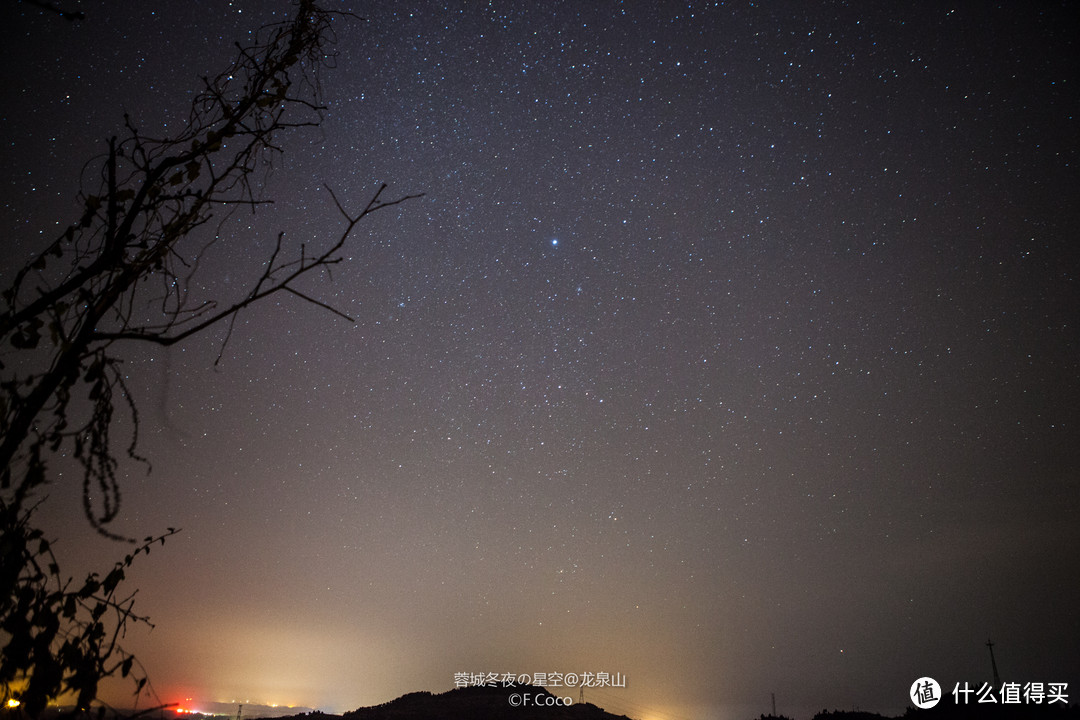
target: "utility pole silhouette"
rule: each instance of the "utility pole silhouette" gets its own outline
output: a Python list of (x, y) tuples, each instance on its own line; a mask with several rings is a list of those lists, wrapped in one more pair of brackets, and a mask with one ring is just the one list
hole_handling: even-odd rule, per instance
[(775, 693), (771, 693), (772, 709), (772, 716), (775, 717), (776, 715), (776, 708)]
[(986, 644), (989, 649), (992, 666), (993, 680), (994, 687), (1000, 687), (1001, 683), (993, 651), (994, 644), (989, 638)]

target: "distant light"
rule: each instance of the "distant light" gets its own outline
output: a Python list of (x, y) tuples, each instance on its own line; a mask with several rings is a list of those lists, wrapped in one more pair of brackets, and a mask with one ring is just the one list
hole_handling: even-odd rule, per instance
[(8, 708), (17, 708), (21, 704), (19, 700), (14, 698), (8, 699), (6, 704)]
[(554, 247), (557, 247), (559, 242), (557, 238), (553, 238), (551, 241), (551, 245)]

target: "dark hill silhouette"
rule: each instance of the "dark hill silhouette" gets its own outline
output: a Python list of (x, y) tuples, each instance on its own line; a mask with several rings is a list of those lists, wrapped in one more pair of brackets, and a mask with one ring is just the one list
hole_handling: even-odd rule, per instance
[(831, 711), (823, 710), (815, 715), (813, 720), (889, 720), (889, 718), (880, 714), (862, 711), (849, 711), (835, 710)]
[(955, 704), (951, 694), (947, 694), (937, 706), (927, 709), (917, 709), (909, 707), (903, 718), (913, 720), (1075, 720), (1080, 720), (1080, 705), (1059, 703), (1047, 704), (1022, 703), (1018, 704), (978, 704), (973, 701), (967, 704)]
[[(411, 693), (379, 706), (363, 708), (343, 714), (344, 720), (459, 720), (466, 718), (473, 720), (630, 720), (625, 716), (613, 715), (590, 703), (574, 703), (566, 707), (553, 704), (556, 697), (565, 697), (568, 693), (556, 695), (543, 688), (531, 686), (509, 687), (472, 687), (460, 688), (436, 695), (428, 692)], [(517, 705), (511, 705), (511, 695), (521, 698), (527, 695), (528, 700)]]
[[(413, 692), (378, 706), (361, 708), (338, 716), (315, 712), (274, 720), (416, 720), (631, 720), (625, 716), (609, 713), (591, 703), (573, 704), (567, 707), (543, 704), (555, 696), (544, 688), (529, 686), (510, 687), (473, 687), (461, 688), (438, 694), (427, 692)], [(910, 709), (896, 720), (1080, 720), (1080, 704), (979, 705), (957, 706), (946, 696), (937, 707), (927, 710)], [(888, 716), (861, 711), (823, 710), (814, 716), (813, 720), (891, 720)], [(514, 694), (531, 696), (528, 705), (511, 706), (510, 697)], [(792, 720), (786, 716), (761, 715), (759, 720)]]
[[(1062, 703), (1046, 704), (1021, 704), (1015, 705), (981, 704), (956, 705), (951, 696), (946, 696), (938, 705), (930, 709), (917, 709), (910, 706), (904, 714), (896, 720), (1080, 720), (1080, 705), (1066, 705)], [(885, 715), (858, 711), (824, 710), (814, 716), (813, 720), (890, 720)]]

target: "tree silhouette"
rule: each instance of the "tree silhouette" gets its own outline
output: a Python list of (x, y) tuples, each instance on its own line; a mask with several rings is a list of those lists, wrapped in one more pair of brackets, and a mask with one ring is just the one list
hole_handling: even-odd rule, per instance
[[(119, 594), (120, 583), (134, 558), (176, 531), (148, 539), (101, 578), (94, 573), (82, 585), (63, 579), (48, 542), (32, 520), (48, 478), (48, 457), (63, 451), (81, 463), (83, 508), (91, 526), (108, 538), (128, 540), (109, 529), (122, 503), (116, 472), (122, 458), (145, 463), (137, 449), (139, 415), (120, 368), (120, 350), (132, 341), (169, 345), (221, 324), (227, 325), (226, 344), (238, 313), (272, 295), (287, 293), (344, 317), (348, 317), (299, 288), (298, 280), (330, 271), (356, 226), (370, 214), (416, 196), (384, 200), (385, 184), (359, 210), (352, 212), (331, 192), (343, 220), (340, 232), (315, 251), (303, 246), (290, 255), (281, 235), (251, 287), (239, 299), (191, 301), (202, 257), (213, 243), (224, 219), (239, 208), (255, 209), (267, 201), (258, 194), (264, 171), (282, 150), (278, 142), (285, 131), (318, 125), (323, 117), (319, 76), (330, 58), (333, 15), (310, 0), (300, 0), (293, 20), (264, 28), (253, 45), (239, 46), (234, 63), (214, 79), (203, 78), (183, 131), (173, 137), (156, 139), (141, 132), (125, 114), (123, 135), (108, 140), (106, 153), (87, 166), (96, 170), (79, 195), (82, 215), (15, 275), (0, 299), (0, 342), (15, 349), (0, 354), (0, 620), (4, 644), (0, 672), (5, 701), (17, 698), (33, 717), (61, 693), (76, 693), (78, 709), (87, 709), (103, 676), (132, 674), (135, 660), (116, 644), (128, 623), (147, 621), (132, 612), (132, 596)], [(112, 431), (119, 412), (130, 420), (130, 435), (118, 450)]]

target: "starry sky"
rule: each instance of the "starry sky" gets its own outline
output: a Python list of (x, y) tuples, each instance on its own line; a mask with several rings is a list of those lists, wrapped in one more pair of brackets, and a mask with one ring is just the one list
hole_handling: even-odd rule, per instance
[[(326, 117), (320, 129), (283, 137), (284, 155), (264, 187), (275, 206), (231, 219), (205, 262), (206, 291), (233, 298), (254, 282), (279, 230), (294, 247), (333, 240), (342, 225), (324, 184), (358, 210), (384, 181), (393, 193), (426, 195), (372, 217), (349, 242), (346, 262), (310, 292), (357, 319), (355, 323), (284, 296), (243, 315), (217, 366), (221, 331), (166, 349), (133, 345), (125, 354), (151, 470), (124, 466), (122, 532), (143, 537), (173, 525), (184, 530), (133, 569), (139, 607), (157, 628), (129, 635), (161, 701), (275, 703), (342, 712), (418, 690), (450, 690), (458, 673), (622, 673), (627, 687), (585, 691), (586, 700), (642, 720), (753, 717), (771, 708), (801, 718), (827, 707), (901, 713), (914, 679), (990, 681), (989, 637), (1004, 681), (1067, 682), (1080, 699), (1080, 474), (1078, 64), (1076, 6), (1061, 2), (379, 2), (329, 1), (365, 19), (336, 19), (337, 65), (323, 77)], [(142, 129), (177, 130), (201, 75), (215, 75), (253, 30), (290, 13), (279, 0), (82, 1), (83, 23), (10, 1), (2, 7), (0, 275), (3, 279), (78, 216), (79, 174), (129, 112)], [(77, 478), (62, 470), (43, 513), (69, 569), (107, 566), (126, 549), (95, 536), (81, 515)], [(107, 690), (125, 703), (127, 685)]]

